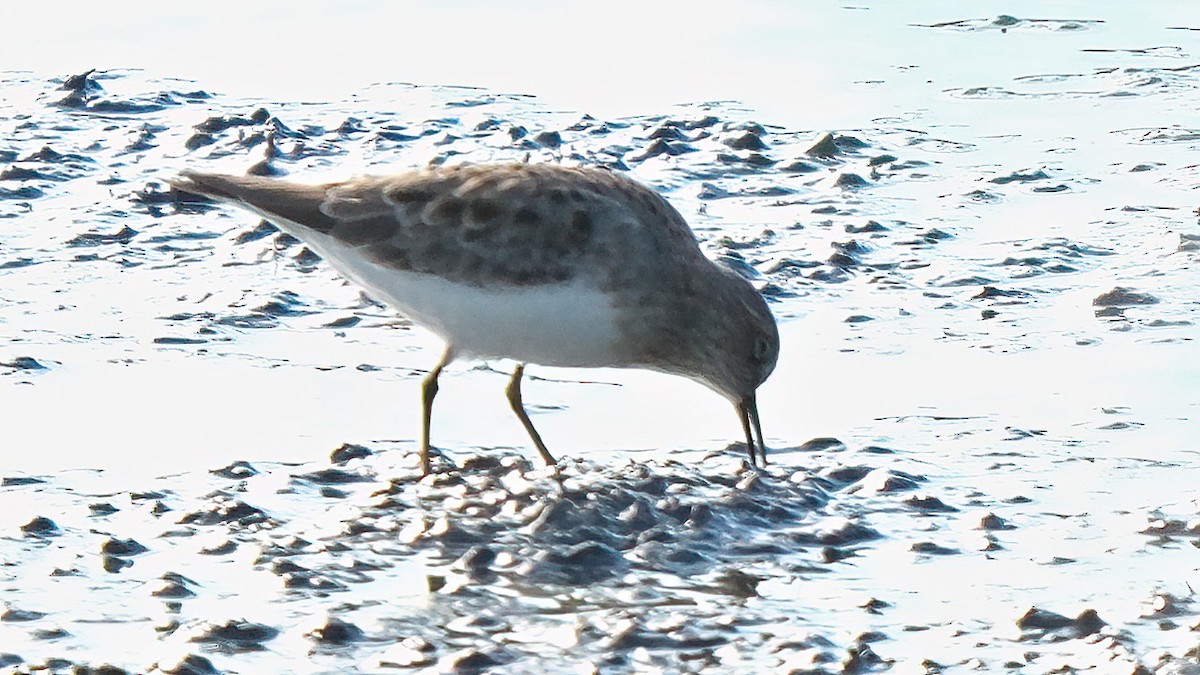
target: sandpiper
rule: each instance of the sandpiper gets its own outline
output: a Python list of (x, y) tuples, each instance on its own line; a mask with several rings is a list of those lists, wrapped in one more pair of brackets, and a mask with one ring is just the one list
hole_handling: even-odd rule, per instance
[(778, 329), (765, 300), (743, 277), (707, 258), (681, 214), (656, 192), (614, 171), (533, 164), (445, 166), (311, 186), (273, 178), (186, 172), (170, 182), (176, 189), (244, 207), (306, 243), (343, 275), (446, 341), (445, 353), (423, 382), (420, 460), (422, 474), (430, 473), (430, 421), (440, 373), (455, 358), (510, 359), (518, 363), (507, 386), (507, 398), (547, 466), (556, 463), (523, 407), (520, 386), (526, 363), (565, 367), (640, 367), (688, 377), (710, 387), (734, 403), (743, 429), (751, 465), (766, 464), (766, 451), (756, 404), (756, 391), (775, 368), (779, 346)]

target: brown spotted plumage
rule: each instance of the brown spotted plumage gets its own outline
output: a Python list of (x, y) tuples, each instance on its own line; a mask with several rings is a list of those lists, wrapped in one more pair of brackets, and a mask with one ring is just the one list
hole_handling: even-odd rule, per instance
[(778, 350), (778, 332), (766, 303), (743, 278), (706, 258), (682, 216), (655, 192), (617, 173), (599, 169), (517, 164), (439, 168), (309, 186), (264, 177), (239, 177), (188, 172), (172, 183), (178, 189), (237, 204), (252, 210), (308, 244), (340, 272), (446, 340), (448, 350), (424, 383), (422, 469), (428, 473), (430, 412), (440, 370), (459, 355), (513, 359), (521, 363), (509, 383), (509, 400), (544, 460), (554, 462), (521, 405), (520, 382), (526, 361), (556, 366), (643, 367), (686, 376), (708, 385), (735, 403), (746, 435), (751, 462), (766, 461), (754, 392), (773, 370)]

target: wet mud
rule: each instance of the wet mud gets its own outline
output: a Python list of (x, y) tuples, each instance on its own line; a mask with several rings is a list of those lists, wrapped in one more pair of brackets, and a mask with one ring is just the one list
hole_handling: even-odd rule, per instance
[[(25, 673), (410, 672), (1192, 672), (1200, 668), (1195, 597), (1198, 329), (1195, 131), (1154, 122), (1080, 131), (1080, 138), (1005, 138), (898, 117), (855, 129), (800, 129), (769, 123), (732, 103), (703, 103), (614, 120), (543, 108), (535, 98), (457, 87), (377, 86), (348, 104), (229, 100), (197, 84), (102, 68), (52, 79), (17, 73), (0, 75), (0, 383), (12, 414), (0, 418), (0, 671)], [(310, 250), (267, 224), (170, 190), (163, 180), (186, 167), (321, 180), (430, 164), (498, 161), (562, 162), (624, 170), (662, 192), (687, 216), (709, 253), (754, 280), (783, 324), (785, 362), (763, 395), (771, 464), (762, 472), (747, 467), (732, 427), (650, 423), (683, 442), (642, 450), (634, 422), (585, 425), (582, 406), (605, 401), (604, 382), (542, 380), (558, 394), (530, 395), (532, 411), (552, 425), (566, 458), (556, 471), (533, 465), (517, 434), (492, 426), (490, 417), (450, 417), (432, 477), (417, 476), (416, 384), (433, 359), (428, 337), (340, 280)], [(1200, 72), (1181, 47), (1104, 51), (1132, 65), (945, 89), (941, 100), (988, 105), (1137, 100), (1148, 110), (1194, 96)], [(317, 451), (302, 417), (255, 402), (240, 422), (213, 416), (217, 398), (281, 372), (348, 406)], [(1094, 22), (999, 17), (921, 25), (935, 32), (1067, 35), (1101, 28)], [(228, 390), (146, 373), (186, 367), (234, 383)], [(162, 415), (191, 422), (150, 439), (140, 433)], [(461, 385), (485, 380), (497, 396), (502, 378), (482, 367), (459, 376)], [(116, 467), (113, 460), (170, 466), (146, 475)], [(231, 446), (216, 440), (227, 426), (246, 440)], [(372, 419), (391, 436), (359, 430)]]

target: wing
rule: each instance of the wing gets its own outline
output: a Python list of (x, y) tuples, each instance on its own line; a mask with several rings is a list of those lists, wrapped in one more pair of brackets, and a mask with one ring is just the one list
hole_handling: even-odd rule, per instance
[(178, 189), (241, 205), (255, 212), (321, 251), (335, 244), (370, 263), (397, 270), (440, 275), (451, 280), (480, 285), (503, 283), (517, 286), (562, 283), (585, 274), (600, 286), (632, 271), (633, 248), (667, 248), (700, 251), (691, 232), (680, 215), (655, 192), (608, 171), (519, 164), (429, 169), (320, 185), (303, 185), (266, 177), (186, 173), (171, 183)]

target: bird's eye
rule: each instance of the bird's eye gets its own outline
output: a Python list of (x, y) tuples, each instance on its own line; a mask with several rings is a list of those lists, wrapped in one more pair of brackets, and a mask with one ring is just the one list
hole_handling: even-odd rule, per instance
[(759, 362), (765, 362), (769, 357), (771, 350), (770, 342), (766, 338), (760, 337), (756, 339), (754, 347), (754, 359)]

